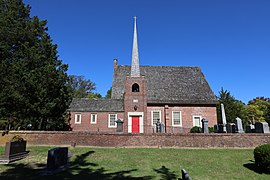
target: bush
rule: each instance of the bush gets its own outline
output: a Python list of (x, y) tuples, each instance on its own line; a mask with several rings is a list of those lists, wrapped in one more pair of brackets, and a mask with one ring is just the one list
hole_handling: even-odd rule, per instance
[(20, 142), (25, 140), (20, 136), (18, 135), (15, 135), (11, 140), (11, 142)]
[(259, 146), (254, 149), (254, 155), (255, 163), (258, 167), (264, 171), (270, 172), (270, 144), (264, 144)]
[(214, 127), (208, 127), (209, 134), (210, 133), (214, 133)]
[(202, 131), (201, 127), (195, 126), (190, 129), (190, 133), (201, 133)]

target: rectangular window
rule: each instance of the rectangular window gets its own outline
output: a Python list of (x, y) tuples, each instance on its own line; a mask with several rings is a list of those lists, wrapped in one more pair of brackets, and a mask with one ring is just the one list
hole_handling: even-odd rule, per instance
[(172, 112), (172, 126), (182, 126), (182, 121), (181, 112), (180, 111), (178, 112)]
[(75, 114), (75, 124), (81, 124), (81, 114)]
[(161, 112), (159, 111), (152, 111), (152, 126), (156, 125), (156, 124), (158, 121), (161, 122)]
[(202, 125), (201, 121), (202, 117), (200, 116), (193, 116), (193, 126), (202, 127)]
[(91, 124), (96, 124), (97, 122), (97, 114), (91, 114)]
[(108, 125), (108, 127), (116, 127), (117, 114), (109, 114)]

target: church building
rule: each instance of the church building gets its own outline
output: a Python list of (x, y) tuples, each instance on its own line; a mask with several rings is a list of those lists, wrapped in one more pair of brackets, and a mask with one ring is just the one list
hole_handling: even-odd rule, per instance
[(137, 36), (136, 18), (134, 18), (134, 28), (132, 56), (131, 66), (118, 65), (116, 58), (114, 61), (114, 73), (113, 78), (111, 99), (102, 99), (74, 98), (70, 106), (70, 124), (73, 131), (80, 131), (103, 132), (113, 133), (117, 131), (125, 133), (151, 133), (156, 132), (156, 126), (160, 125), (160, 131), (167, 133), (188, 133), (193, 126), (202, 126), (201, 119), (207, 119), (209, 128), (217, 124), (216, 107), (216, 98), (208, 83), (199, 67), (169, 66), (140, 66), (138, 49)]

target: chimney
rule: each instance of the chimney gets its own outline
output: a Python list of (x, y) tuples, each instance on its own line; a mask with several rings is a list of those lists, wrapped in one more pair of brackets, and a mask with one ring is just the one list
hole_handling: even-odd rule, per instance
[(114, 62), (114, 71), (116, 71), (117, 65), (117, 59), (115, 57)]

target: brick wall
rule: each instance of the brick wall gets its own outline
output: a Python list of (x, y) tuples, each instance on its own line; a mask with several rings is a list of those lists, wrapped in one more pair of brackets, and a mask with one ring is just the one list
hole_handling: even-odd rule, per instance
[(261, 144), (270, 143), (270, 134), (201, 134), (116, 134), (102, 133), (102, 134), (86, 132), (52, 132), (48, 131), (44, 132), (32, 131), (10, 131), (8, 135), (1, 136), (0, 141), (0, 145), (4, 145), (8, 141), (15, 135), (20, 135), (28, 141), (28, 145), (66, 145), (68, 146), (75, 143), (80, 146), (114, 147), (165, 147), (188, 148), (253, 148)]
[[(81, 131), (100, 132), (109, 132), (113, 133), (116, 131), (116, 127), (108, 127), (109, 119), (109, 114), (115, 114), (117, 115), (117, 119), (119, 119), (123, 120), (124, 113), (116, 112), (71, 112), (71, 117), (70, 124), (73, 131)], [(75, 114), (80, 114), (81, 116), (81, 123), (79, 124), (75, 124)], [(91, 123), (91, 114), (96, 114), (97, 116), (96, 124)]]

